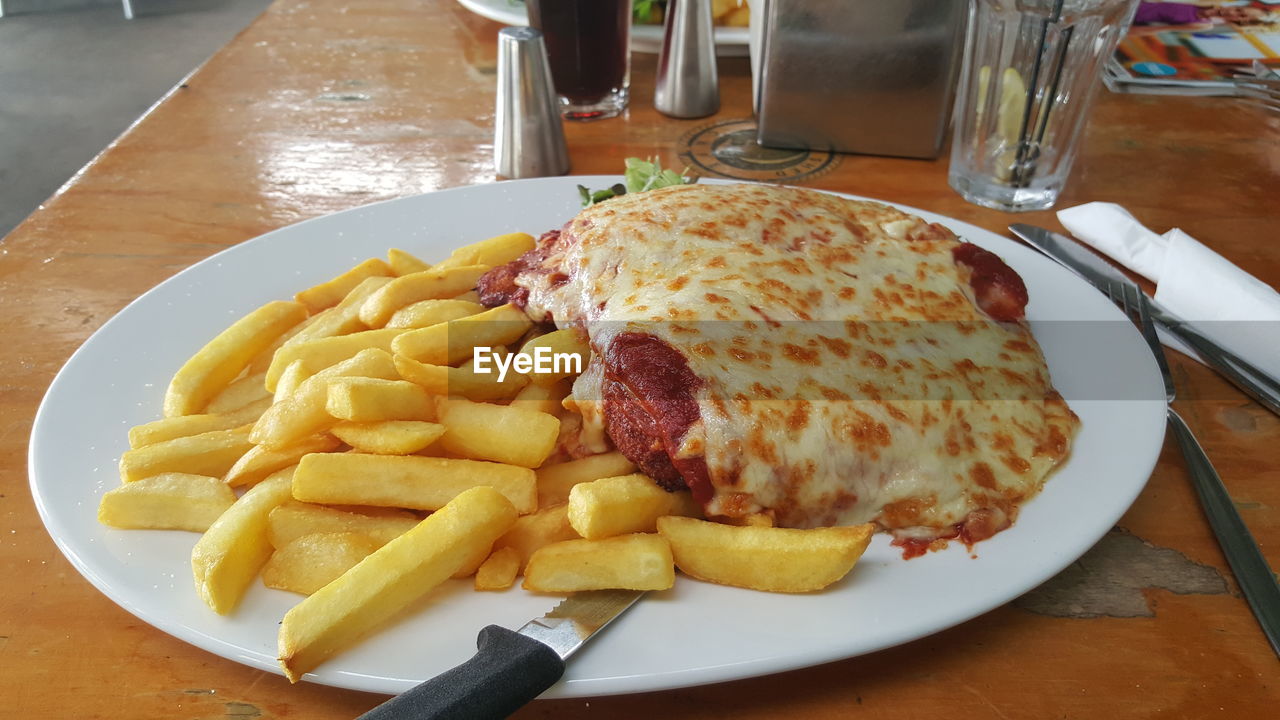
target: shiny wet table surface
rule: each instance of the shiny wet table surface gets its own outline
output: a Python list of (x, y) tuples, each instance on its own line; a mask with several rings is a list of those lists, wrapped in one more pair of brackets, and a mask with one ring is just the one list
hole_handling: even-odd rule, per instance
[[(371, 202), (450, 187), (493, 182), (492, 143), (496, 25), (447, 0), (278, 0), (265, 14), (170, 94), (0, 244), (0, 641), (0, 716), (23, 718), (351, 718), (378, 703), (380, 696), (300, 684), (205, 653), (137, 620), (95, 591), (59, 554), (38, 519), (25, 479), (27, 440), (37, 406), (54, 374), (78, 345), (130, 300), (193, 262), (277, 227)], [(534, 702), (517, 717), (833, 718), (838, 717), (1155, 718), (1272, 717), (1280, 703), (1280, 667), (1246, 606), (1201, 513), (1176, 447), (1169, 441), (1144, 493), (1111, 533), (1069, 570), (1027, 596), (948, 631), (880, 653), (764, 678), (636, 696)], [(1059, 207), (1095, 200), (1118, 201), (1154, 230), (1179, 226), (1273, 286), (1280, 285), (1280, 116), (1233, 100), (1113, 95), (1102, 92), (1089, 125), (1086, 146)], [(617, 174), (625, 156), (657, 156), (667, 167), (690, 165), (707, 175), (784, 182), (875, 197), (943, 213), (1002, 234), (1011, 220), (1060, 228), (1050, 211), (1013, 216), (967, 204), (946, 186), (946, 162), (813, 154), (752, 154), (747, 60), (721, 60), (723, 109), (711, 118), (672, 121), (651, 109), (655, 57), (635, 54), (633, 106), (625, 118), (567, 126), (574, 174)], [(1280, 559), (1280, 421), (1204, 369), (1175, 356), (1180, 408), (1206, 447), (1273, 568)]]

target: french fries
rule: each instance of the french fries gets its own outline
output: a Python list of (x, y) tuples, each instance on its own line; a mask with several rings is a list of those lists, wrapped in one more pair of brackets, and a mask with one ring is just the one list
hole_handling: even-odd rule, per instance
[(208, 404), (204, 412), (210, 414), (222, 414), (238, 410), (263, 400), (272, 401), (272, 394), (265, 389), (265, 366), (262, 371), (248, 374), (234, 381), (215, 396)]
[(263, 582), (268, 587), (309, 595), (336, 579), (380, 547), (382, 545), (367, 536), (356, 532), (334, 532), (309, 534), (296, 538), (273, 553), (261, 570)]
[(396, 274), (388, 263), (376, 258), (370, 258), (358, 264), (349, 270), (328, 281), (299, 292), (295, 296), (296, 301), (305, 305), (309, 313), (315, 313), (336, 305), (366, 278), (374, 276), (390, 276)]
[(430, 265), (408, 252), (397, 248), (391, 248), (388, 252), (388, 263), (391, 269), (396, 276), (401, 276), (423, 271), (430, 269)]
[(559, 416), (563, 411), (563, 401), (570, 393), (573, 383), (567, 378), (558, 382), (550, 384), (528, 384), (515, 395), (508, 404), (512, 407), (516, 407), (537, 411)]
[[(534, 359), (533, 369), (525, 374), (536, 384), (549, 385), (572, 375), (576, 375), (586, 367), (591, 355), (591, 348), (575, 329), (564, 329), (554, 331), (529, 340), (521, 348), (519, 353)], [(562, 362), (550, 362), (557, 357), (562, 358)], [(577, 356), (577, 362), (571, 362), (567, 359)], [(538, 362), (545, 357), (548, 362)]]
[(475, 348), (506, 345), (520, 339), (533, 323), (524, 311), (509, 304), (476, 314), (422, 328), (405, 331), (390, 342), (393, 353), (427, 364), (442, 365), (457, 365), (473, 357)]
[(256, 484), (276, 471), (295, 465), (304, 456), (313, 453), (326, 453), (337, 449), (342, 444), (337, 437), (322, 433), (307, 437), (288, 445), (277, 447), (257, 445), (248, 450), (226, 473), (224, 480), (228, 486), (238, 487)]
[(389, 380), (365, 377), (342, 377), (331, 379), (328, 384), (326, 399), (326, 411), (335, 418), (357, 422), (374, 422), (386, 420), (411, 420), (432, 421), (436, 419), (435, 404), (430, 393), (419, 385), (403, 380)]
[(338, 578), (302, 601), (285, 615), (279, 631), (279, 661), (290, 682), (295, 682), (330, 656), (353, 643), (400, 612), (461, 569), (467, 558), (474, 556), (477, 548), (486, 548), (512, 525), (517, 512), (502, 494), (488, 487), (476, 487), (462, 493), (409, 531), (380, 548)]
[(576, 539), (580, 537), (569, 523), (566, 504), (562, 503), (548, 507), (542, 507), (534, 513), (519, 517), (510, 529), (494, 545), (495, 549), (508, 548), (517, 553), (520, 568), (522, 572), (532, 554), (542, 547), (565, 540)]
[(536, 468), (548, 457), (554, 448), (560, 430), (560, 420), (554, 416), (534, 410), (484, 403), (477, 403), (462, 399), (441, 398), (437, 403), (437, 416), (445, 431), (440, 441), (444, 450), (466, 457)]
[(248, 439), (256, 444), (278, 447), (287, 445), (304, 437), (327, 429), (338, 421), (326, 411), (329, 380), (333, 378), (355, 376), (389, 379), (398, 379), (395, 364), (386, 352), (374, 347), (360, 352), (355, 356), (321, 371), (304, 381), (294, 393), (269, 407), (254, 425)]
[(181, 437), (187, 437), (213, 431), (234, 429), (254, 422), (270, 404), (270, 399), (264, 398), (227, 413), (190, 415), (165, 418), (131, 428), (128, 433), (130, 448), (136, 448)]
[(602, 478), (629, 474), (636, 471), (636, 466), (628, 460), (619, 452), (615, 451), (542, 467), (537, 470), (538, 500), (539, 506), (543, 507), (567, 502), (573, 486)]
[(167, 389), (163, 406), (164, 416), (169, 417), (199, 413), (205, 410), (210, 401), (241, 373), (252, 359), (276, 338), (306, 317), (306, 307), (296, 302), (273, 301), (248, 314), (218, 335), (187, 361), (174, 376)]
[(295, 359), (285, 369), (276, 380), (272, 402), (277, 402), (291, 395), (311, 374), (303, 359)]
[(294, 476), (293, 496), (305, 502), (353, 504), (396, 507), (436, 511), (459, 494), (473, 487), (489, 486), (503, 494), (522, 515), (536, 510), (535, 474), (532, 470), (518, 466), (472, 460), (415, 456), (378, 455), (357, 453), (310, 454), (302, 459)]
[(100, 500), (97, 519), (103, 524), (118, 528), (135, 529), (167, 529), (203, 532), (236, 501), (235, 494), (219, 478), (179, 473), (164, 473), (124, 484), (105, 493)]
[(670, 588), (674, 583), (674, 567), (671, 547), (662, 536), (650, 534), (629, 534), (598, 540), (568, 540), (545, 546), (534, 552), (525, 569), (524, 588), (531, 591), (560, 593), (605, 589), (662, 590)]
[(408, 305), (422, 300), (450, 298), (473, 288), (477, 280), (490, 268), (486, 265), (467, 265), (463, 266), (437, 267), (427, 270), (395, 278), (372, 293), (359, 309), (359, 318), (368, 328), (383, 328), (394, 312)]
[(274, 508), (269, 515), (268, 532), (270, 544), (278, 550), (303, 535), (333, 533), (357, 533), (372, 539), (380, 546), (397, 537), (418, 524), (419, 520), (416, 516), (378, 515), (373, 512), (380, 508), (369, 508), (358, 511), (348, 511), (326, 506), (291, 501)]
[(494, 266), (503, 265), (516, 259), (535, 246), (535, 238), (525, 233), (510, 233), (493, 237), (458, 248), (451, 253), (450, 257), (435, 266), (438, 269), (475, 265)]
[(310, 373), (317, 372), (353, 357), (361, 351), (372, 348), (389, 351), (394, 337), (405, 331), (393, 329), (372, 330), (316, 339), (284, 346), (277, 352), (267, 371), (265, 382), (267, 389), (274, 391), (281, 375), (289, 365), (296, 361), (301, 361), (305, 370)]
[(396, 311), (387, 322), (386, 327), (404, 329), (423, 328), (478, 314), (484, 312), (484, 306), (476, 302), (457, 299), (432, 299), (415, 302)]
[(686, 574), (715, 583), (772, 592), (800, 593), (820, 590), (846, 576), (868, 545), (875, 526), (869, 524), (850, 527), (821, 528), (806, 530), (751, 526), (734, 526), (683, 517), (669, 516), (657, 521), (658, 532), (670, 542), (676, 565)]
[(508, 547), (504, 547), (493, 552), (475, 572), (474, 586), (477, 591), (493, 591), (504, 590), (510, 587), (513, 583), (520, 570), (520, 559), (516, 551)]
[(123, 482), (130, 482), (162, 473), (175, 472), (222, 477), (239, 458), (252, 448), (248, 433), (242, 428), (214, 431), (153, 443), (125, 451), (120, 457), (120, 472)]
[(335, 436), (359, 452), (389, 455), (407, 455), (423, 450), (445, 434), (445, 426), (436, 423), (407, 420), (388, 420), (365, 423), (341, 422), (329, 429)]
[(458, 396), (477, 402), (497, 402), (514, 397), (529, 381), (525, 376), (515, 373), (508, 373), (500, 382), (498, 373), (475, 373), (469, 365), (457, 368), (440, 365), (427, 365), (402, 355), (394, 355), (394, 365), (404, 379), (420, 385), (430, 393), (437, 395)]
[(360, 320), (359, 310), (371, 295), (394, 279), (386, 276), (374, 276), (366, 278), (348, 293), (337, 306), (321, 312), (311, 318), (312, 322), (286, 341), (284, 345), (296, 344), (326, 337), (336, 336), (370, 329)]
[(600, 539), (624, 534), (655, 532), (658, 518), (668, 515), (700, 515), (700, 509), (687, 492), (668, 492), (659, 487), (648, 477), (640, 473), (616, 477), (609, 477), (575, 485), (570, 491), (567, 514), (570, 524), (578, 534), (587, 539)]
[(267, 530), (269, 515), (274, 508), (290, 499), (291, 470), (287, 469), (275, 474), (249, 490), (223, 513), (198, 540), (192, 552), (192, 568), (197, 591), (206, 604), (218, 614), (227, 614), (233, 610), (272, 552)]

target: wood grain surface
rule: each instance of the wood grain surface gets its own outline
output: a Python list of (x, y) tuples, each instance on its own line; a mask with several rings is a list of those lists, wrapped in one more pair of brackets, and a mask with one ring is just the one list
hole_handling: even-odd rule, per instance
[[(286, 681), (194, 648), (144, 624), (97, 592), (63, 559), (40, 523), (26, 481), (26, 444), (37, 406), (54, 374), (80, 343), (133, 298), (199, 259), (277, 227), (361, 204), (444, 188), (491, 181), (496, 25), (447, 0), (278, 0), (262, 17), (177, 87), (0, 244), (0, 716), (20, 718), (351, 718), (381, 701), (378, 696)], [(1245, 604), (1201, 513), (1175, 446), (1168, 443), (1147, 488), (1113, 532), (1060, 576), (1021, 599), (946, 632), (872, 655), (765, 678), (636, 696), (535, 702), (517, 714), (523, 718), (935, 718), (1272, 718), (1280, 704), (1280, 667)], [(1272, 285), (1280, 283), (1280, 115), (1227, 99), (1120, 96), (1102, 92), (1092, 115), (1084, 150), (1059, 207), (1095, 200), (1118, 201), (1153, 229), (1182, 228)], [(1280, 421), (1204, 369), (1178, 356), (1179, 406), (1206, 447), (1274, 568), (1280, 563)], [(677, 167), (689, 133), (716, 123), (749, 119), (749, 71), (744, 58), (721, 61), (723, 110), (711, 119), (671, 120), (652, 111), (654, 56), (635, 55), (633, 106), (625, 118), (566, 126), (574, 174), (616, 173), (626, 156), (655, 156)], [(1014, 216), (969, 205), (946, 186), (946, 156), (933, 162), (845, 155), (800, 184), (873, 196), (946, 214), (1002, 234), (1012, 220), (1059, 228), (1051, 211)]]

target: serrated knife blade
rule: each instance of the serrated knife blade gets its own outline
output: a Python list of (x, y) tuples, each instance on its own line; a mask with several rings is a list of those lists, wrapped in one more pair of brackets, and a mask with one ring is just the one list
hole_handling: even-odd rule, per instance
[(391, 699), (361, 716), (360, 720), (417, 720), (443, 718), (454, 720), (496, 720), (506, 717), (556, 683), (563, 676), (566, 660), (593, 636), (633, 605), (645, 592), (630, 590), (581, 591), (568, 597), (541, 618), (534, 619), (516, 631), (493, 625), (482, 628), (477, 639), (477, 652), (470, 660)]

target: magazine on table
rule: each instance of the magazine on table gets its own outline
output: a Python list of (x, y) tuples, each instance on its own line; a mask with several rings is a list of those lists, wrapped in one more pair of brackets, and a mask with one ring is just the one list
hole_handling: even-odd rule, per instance
[(1236, 82), (1280, 71), (1280, 0), (1201, 0), (1194, 2), (1162, 1), (1140, 3), (1132, 26), (1105, 68), (1103, 79), (1112, 91), (1170, 94), (1236, 95)]

